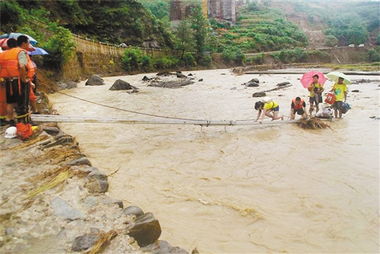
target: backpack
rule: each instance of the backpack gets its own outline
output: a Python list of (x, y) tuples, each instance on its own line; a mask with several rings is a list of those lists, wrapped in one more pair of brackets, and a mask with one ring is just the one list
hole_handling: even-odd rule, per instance
[(17, 136), (21, 138), (23, 140), (25, 140), (29, 138), (33, 135), (33, 132), (31, 124), (27, 123), (29, 124), (21, 123), (21, 122), (16, 124), (17, 132)]

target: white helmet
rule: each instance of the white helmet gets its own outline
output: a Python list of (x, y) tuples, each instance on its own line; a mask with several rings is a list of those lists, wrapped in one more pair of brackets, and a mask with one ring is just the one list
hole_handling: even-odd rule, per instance
[(17, 128), (13, 126), (11, 127), (10, 127), (6, 129), (4, 137), (9, 139), (17, 137)]

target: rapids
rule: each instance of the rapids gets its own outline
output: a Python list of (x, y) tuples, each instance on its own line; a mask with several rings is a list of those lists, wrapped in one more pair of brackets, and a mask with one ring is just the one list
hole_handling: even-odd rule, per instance
[[(190, 251), (196, 247), (202, 253), (265, 253), (270, 252), (313, 253), (373, 253), (379, 251), (379, 120), (370, 119), (371, 116), (379, 116), (379, 82), (349, 85), (349, 90), (360, 89), (360, 93), (349, 93), (348, 101), (352, 108), (342, 119), (331, 123), (332, 130), (303, 130), (294, 125), (281, 125), (274, 127), (233, 126), (229, 127), (204, 127), (185, 125), (140, 125), (72, 123), (59, 125), (64, 131), (76, 137), (82, 150), (95, 166), (109, 173), (119, 170), (109, 178), (110, 184), (109, 196), (123, 200), (125, 204), (139, 205), (145, 211), (152, 211), (160, 222), (163, 232), (161, 238)], [(252, 108), (256, 99), (251, 97), (251, 93), (274, 88), (278, 82), (289, 81), (294, 85), (287, 89), (270, 92), (269, 96), (280, 104), (280, 114), (289, 115), (291, 99), (299, 95), (307, 100), (308, 92), (299, 84), (300, 75), (247, 75), (235, 76), (228, 70), (208, 70), (192, 72), (199, 79), (205, 80), (179, 89), (147, 87), (141, 80), (145, 74), (105, 78), (106, 86), (86, 87), (83, 82), (75, 89), (64, 92), (79, 97), (117, 107), (156, 114), (189, 118), (221, 120), (255, 119), (257, 112)], [(63, 115), (130, 117), (136, 119), (153, 119), (90, 104), (59, 94), (52, 94), (50, 98), (58, 112)], [(109, 88), (118, 77), (140, 88), (140, 93), (130, 95), (124, 91), (108, 91)], [(260, 81), (260, 88), (246, 88), (240, 85), (256, 76)], [(359, 76), (350, 76), (353, 80), (364, 78)], [(331, 88), (329, 81), (324, 87)], [(378, 77), (364, 77), (374, 79)]]

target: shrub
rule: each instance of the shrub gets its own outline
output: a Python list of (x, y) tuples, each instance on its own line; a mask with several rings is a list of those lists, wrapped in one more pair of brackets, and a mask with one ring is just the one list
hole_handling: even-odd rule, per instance
[(245, 56), (242, 52), (240, 48), (236, 47), (228, 47), (224, 49), (222, 53), (223, 60), (228, 63), (233, 62), (237, 64), (243, 64), (245, 61)]
[(169, 57), (163, 56), (165, 57), (157, 57), (153, 59), (153, 64), (155, 68), (160, 69), (167, 69), (175, 67), (178, 65), (179, 61), (177, 58), (173, 57)]
[(333, 35), (327, 35), (326, 37), (325, 44), (326, 46), (333, 47), (337, 45), (338, 43), (338, 39)]
[(186, 66), (195, 66), (196, 64), (195, 58), (193, 54), (189, 52), (187, 52), (183, 55), (182, 60), (183, 64)]
[(376, 44), (379, 45), (380, 45), (380, 34), (379, 34), (376, 39)]
[(368, 51), (368, 58), (370, 62), (379, 62), (380, 60), (380, 55), (379, 51), (375, 50), (376, 49), (372, 49)]
[(262, 52), (261, 54), (250, 57), (252, 58), (247, 59), (247, 62), (250, 64), (263, 64), (264, 62), (264, 55)]
[(141, 49), (130, 47), (132, 48), (128, 48), (124, 51), (124, 55), (122, 57), (122, 64), (125, 70), (130, 71), (139, 70), (142, 65), (143, 57), (144, 57), (144, 53)]
[(202, 65), (203, 66), (209, 66), (212, 62), (212, 57), (209, 55), (204, 55), (198, 60), (198, 64)]

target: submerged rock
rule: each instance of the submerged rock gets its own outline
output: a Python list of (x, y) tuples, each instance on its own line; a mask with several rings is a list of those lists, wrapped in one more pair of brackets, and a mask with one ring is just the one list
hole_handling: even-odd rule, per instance
[(148, 252), (156, 254), (187, 254), (189, 253), (185, 250), (178, 247), (174, 247), (171, 245), (166, 241), (159, 240), (143, 248), (142, 247), (143, 252)]
[(161, 233), (161, 228), (158, 220), (154, 218), (153, 214), (151, 213), (147, 213), (143, 215), (138, 217), (135, 222), (129, 230), (129, 231), (128, 235), (132, 237), (136, 240), (140, 247), (144, 247), (155, 242), (160, 237)]
[(181, 74), (183, 73), (179, 71), (177, 72), (176, 73), (177, 78), (188, 78), (183, 74)]
[(69, 204), (64, 200), (58, 197), (55, 197), (50, 203), (55, 215), (69, 220), (73, 220), (80, 219), (84, 218), (84, 215), (79, 210), (75, 209)]
[(280, 87), (290, 85), (290, 82), (286, 81), (287, 82), (278, 83), (276, 86)]
[(148, 86), (156, 87), (169, 88), (178, 88), (189, 85), (194, 83), (194, 81), (188, 80), (180, 80), (178, 81), (157, 81), (151, 82)]
[(142, 79), (142, 81), (150, 81), (152, 79), (147, 77), (148, 76), (144, 76)]
[(98, 75), (93, 75), (86, 81), (85, 85), (88, 86), (98, 86), (103, 85), (105, 84), (103, 79)]
[(77, 83), (73, 81), (69, 81), (67, 82), (60, 82), (57, 84), (59, 88), (59, 89), (63, 90), (66, 89), (70, 89), (77, 88)]
[(355, 93), (359, 93), (359, 90), (352, 90), (351, 92)]
[(253, 92), (252, 97), (265, 97), (266, 95), (266, 93), (264, 92), (256, 92), (258, 93), (254, 93)]
[(198, 82), (203, 82), (203, 79), (199, 79)]
[(73, 242), (72, 247), (72, 251), (84, 251), (92, 247), (100, 238), (99, 234), (98, 234), (90, 233), (92, 234), (87, 234), (80, 236), (76, 237)]
[(117, 80), (116, 80), (109, 90), (133, 90), (137, 91), (139, 89), (131, 85), (127, 82), (120, 79), (119, 79)]

